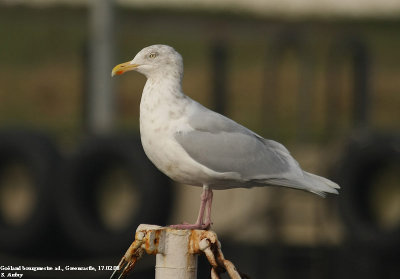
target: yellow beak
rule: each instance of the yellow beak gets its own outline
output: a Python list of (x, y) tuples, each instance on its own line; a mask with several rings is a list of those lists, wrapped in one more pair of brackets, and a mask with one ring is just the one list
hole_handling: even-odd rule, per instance
[(122, 63), (114, 67), (112, 70), (111, 76), (120, 75), (128, 71), (130, 71), (136, 69), (136, 68), (141, 65), (135, 64), (130, 64), (130, 62), (124, 62), (126, 63)]

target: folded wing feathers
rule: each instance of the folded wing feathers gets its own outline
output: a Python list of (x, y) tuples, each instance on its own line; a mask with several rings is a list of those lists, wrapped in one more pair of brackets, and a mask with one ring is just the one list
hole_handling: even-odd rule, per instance
[(282, 186), (302, 190), (308, 191), (318, 195), (322, 197), (325, 197), (327, 193), (338, 194), (338, 189), (340, 189), (340, 186), (333, 182), (328, 179), (303, 171), (303, 177), (283, 178), (285, 177), (279, 178), (269, 178), (262, 181), (258, 181), (258, 183), (264, 183), (268, 185)]

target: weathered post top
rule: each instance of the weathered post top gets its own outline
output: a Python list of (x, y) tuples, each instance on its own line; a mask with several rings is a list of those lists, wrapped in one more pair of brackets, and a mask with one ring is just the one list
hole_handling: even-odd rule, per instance
[(135, 239), (122, 258), (118, 266), (120, 268), (114, 272), (110, 279), (120, 278), (124, 278), (135, 265), (145, 252), (151, 255), (156, 255), (155, 279), (197, 279), (197, 260), (198, 254), (204, 253), (212, 267), (211, 274), (211, 278), (215, 279), (220, 278), (218, 273), (227, 272), (231, 278), (238, 279), (242, 278), (232, 263), (224, 258), (216, 233), (212, 231), (200, 230), (181, 230), (153, 225), (142, 224), (136, 229)]

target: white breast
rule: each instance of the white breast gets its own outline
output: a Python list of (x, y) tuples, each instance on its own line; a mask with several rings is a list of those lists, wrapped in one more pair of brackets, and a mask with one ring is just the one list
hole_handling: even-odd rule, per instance
[(146, 83), (142, 96), (140, 107), (140, 129), (142, 145), (146, 154), (156, 167), (172, 179), (179, 182), (192, 185), (200, 186), (207, 182), (209, 176), (207, 173), (207, 169), (202, 166), (193, 160), (177, 142), (174, 137), (175, 133), (179, 131), (183, 132), (192, 129), (186, 122), (187, 116), (186, 107), (190, 105), (191, 99), (183, 95), (178, 97), (155, 90), (153, 86)]

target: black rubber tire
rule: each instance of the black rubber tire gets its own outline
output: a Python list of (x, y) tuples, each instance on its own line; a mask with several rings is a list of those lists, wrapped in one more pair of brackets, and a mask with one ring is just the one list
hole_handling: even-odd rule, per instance
[(379, 135), (369, 136), (365, 135), (363, 136), (355, 137), (348, 146), (343, 157), (337, 179), (342, 188), (340, 192), (339, 205), (343, 219), (347, 229), (348, 241), (354, 245), (366, 245), (379, 249), (395, 249), (400, 246), (400, 224), (389, 231), (383, 230), (371, 216), (372, 208), (370, 201), (371, 189), (375, 187), (373, 182), (377, 175), (386, 168), (395, 164), (400, 164), (400, 136), (385, 136)]
[(19, 256), (34, 254), (34, 248), (45, 248), (49, 235), (50, 228), (53, 228), (52, 217), (54, 213), (53, 200), (56, 189), (55, 185), (56, 177), (61, 158), (60, 154), (50, 138), (39, 132), (34, 131), (12, 130), (0, 131), (0, 176), (4, 175), (3, 171), (5, 167), (12, 163), (18, 163), (24, 165), (32, 182), (31, 186), (36, 197), (34, 204), (28, 216), (24, 219), (22, 223), (15, 225), (9, 225), (4, 220), (4, 215), (0, 214), (0, 250), (4, 252), (18, 253)]
[[(169, 179), (158, 170), (148, 159), (144, 153), (138, 136), (108, 136), (88, 139), (79, 149), (77, 153), (70, 159), (63, 176), (64, 181), (60, 207), (60, 218), (67, 233), (77, 249), (84, 254), (100, 256), (104, 255), (108, 256), (123, 253), (134, 239), (134, 235), (137, 227), (140, 223), (159, 224), (165, 224), (169, 215), (171, 204), (171, 189)], [(99, 190), (98, 182), (103, 173), (116, 164), (123, 167), (130, 175), (132, 182), (131, 187), (137, 187), (136, 191), (140, 194), (138, 209), (129, 223), (120, 230), (110, 230), (99, 218), (98, 213), (99, 207), (94, 198)]]

